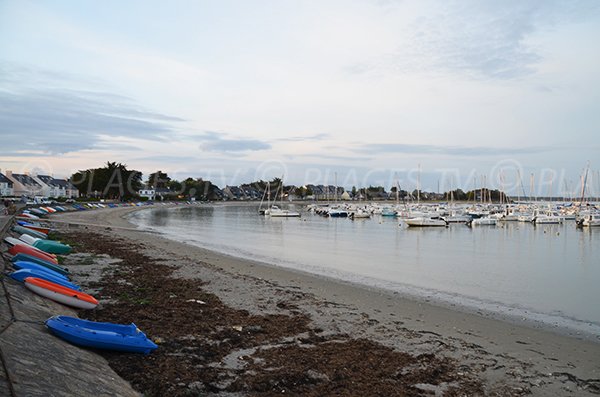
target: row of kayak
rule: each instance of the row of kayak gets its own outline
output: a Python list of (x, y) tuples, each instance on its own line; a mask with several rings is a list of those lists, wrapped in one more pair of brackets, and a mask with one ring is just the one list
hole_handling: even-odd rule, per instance
[[(39, 295), (68, 306), (78, 309), (94, 309), (98, 304), (97, 299), (81, 290), (80, 286), (74, 283), (69, 277), (69, 271), (59, 264), (57, 254), (68, 254), (71, 250), (71, 246), (49, 239), (46, 233), (28, 228), (30, 226), (19, 221), (12, 229), (17, 234), (21, 233), (18, 238), (10, 237), (3, 238), (9, 247), (8, 252), (11, 256), (10, 261), (12, 266), (15, 270), (9, 274), (11, 278), (24, 284), (26, 288)], [(148, 354), (158, 347), (150, 339), (133, 324), (127, 325), (89, 321), (67, 316), (53, 316), (45, 322), (51, 332), (61, 338), (77, 345), (95, 348), (115, 350)], [(32, 224), (35, 226), (44, 227), (41, 225)]]

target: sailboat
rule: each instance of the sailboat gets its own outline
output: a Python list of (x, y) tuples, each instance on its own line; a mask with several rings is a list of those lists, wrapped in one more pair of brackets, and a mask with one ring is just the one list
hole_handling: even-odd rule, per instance
[[(276, 205), (271, 205), (269, 209), (265, 213), (272, 217), (300, 217), (300, 213), (298, 212), (280, 208)], [(281, 202), (283, 202), (283, 176), (282, 176), (280, 185), (276, 192), (276, 198), (280, 188), (281, 188)]]

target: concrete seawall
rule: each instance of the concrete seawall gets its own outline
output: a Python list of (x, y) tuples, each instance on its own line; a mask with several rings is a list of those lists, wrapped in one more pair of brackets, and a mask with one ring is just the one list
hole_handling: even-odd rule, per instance
[[(3, 271), (0, 282), (0, 396), (24, 397), (37, 396), (140, 396), (132, 388), (130, 384), (118, 376), (109, 366), (105, 359), (93, 352), (69, 344), (50, 334), (43, 323), (51, 316), (60, 314), (76, 316), (75, 312), (67, 307), (38, 296), (19, 283), (5, 276), (11, 269), (5, 254), (0, 259), (0, 266)], [(5, 237), (12, 223), (12, 217), (0, 215), (0, 240)], [(0, 242), (0, 251), (5, 252), (7, 248), (5, 243)]]

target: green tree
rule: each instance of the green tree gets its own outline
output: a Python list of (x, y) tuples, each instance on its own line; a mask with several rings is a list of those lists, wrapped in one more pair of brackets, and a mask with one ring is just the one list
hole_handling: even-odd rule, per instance
[(73, 174), (70, 179), (71, 183), (78, 189), (81, 196), (90, 197), (99, 197), (113, 199), (128, 199), (137, 196), (137, 192), (142, 188), (142, 173), (136, 170), (129, 170), (125, 164), (113, 162), (107, 162), (105, 167), (85, 170), (81, 170)]
[(149, 175), (147, 183), (148, 186), (155, 189), (166, 189), (169, 187), (169, 183), (171, 179), (167, 174), (159, 170)]

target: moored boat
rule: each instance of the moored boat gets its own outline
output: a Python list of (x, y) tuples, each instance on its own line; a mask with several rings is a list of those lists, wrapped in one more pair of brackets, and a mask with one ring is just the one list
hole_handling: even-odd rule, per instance
[(76, 345), (94, 348), (139, 353), (148, 354), (157, 348), (157, 345), (147, 338), (147, 336), (134, 324), (126, 325), (101, 322), (95, 322), (67, 316), (55, 316), (50, 318), (46, 321), (46, 325), (53, 334), (67, 341)]
[(418, 217), (414, 218), (410, 218), (403, 221), (410, 227), (445, 227), (449, 224), (444, 220), (438, 217)]

